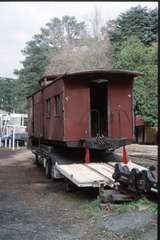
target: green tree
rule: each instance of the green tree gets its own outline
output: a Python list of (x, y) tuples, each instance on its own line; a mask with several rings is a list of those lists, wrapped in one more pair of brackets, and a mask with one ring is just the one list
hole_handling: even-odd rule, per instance
[(158, 23), (158, 9), (156, 8), (153, 10), (151, 10), (146, 7), (142, 7), (139, 5), (136, 7), (134, 7), (130, 9), (124, 13), (120, 14), (120, 16), (114, 22), (112, 21), (111, 27), (108, 31), (108, 33), (110, 37), (110, 39), (113, 44), (117, 44), (119, 47), (129, 36), (133, 35), (137, 36), (145, 45), (151, 45), (153, 41), (154, 42), (157, 41)]
[(19, 76), (18, 77), (17, 83), (18, 83), (17, 93), (18, 103), (17, 107), (17, 111), (24, 112), (25, 112), (27, 107), (26, 102), (26, 97), (31, 94), (35, 91), (38, 90), (39, 86), (38, 81), (42, 76), (47, 63), (48, 63), (48, 59), (47, 55), (48, 49), (46, 46), (42, 46), (37, 44), (36, 40), (31, 40), (31, 41), (27, 43), (27, 47), (26, 48), (23, 52), (25, 56), (26, 56), (24, 61), (22, 62), (23, 66), (22, 70), (17, 71), (16, 69), (15, 74)]
[(27, 42), (25, 49), (21, 51), (25, 57), (24, 61), (22, 63), (23, 67), (19, 70), (15, 70), (15, 74), (16, 74), (18, 78), (18, 82), (19, 86), (17, 92), (18, 100), (18, 105), (17, 107), (18, 111), (27, 111), (27, 106), (26, 97), (31, 94), (35, 91), (39, 89), (38, 79), (41, 79), (45, 71), (45, 69), (49, 62), (50, 52), (52, 52), (52, 55), (56, 55), (65, 44), (72, 42), (76, 43), (81, 40), (84, 36), (85, 30), (85, 26), (84, 22), (78, 22), (75, 17), (63, 16), (62, 20), (58, 18), (54, 18), (41, 29), (39, 34), (34, 35), (31, 41)]
[(17, 81), (15, 79), (7, 78), (0, 78), (0, 109), (10, 112), (12, 112), (16, 111), (17, 96), (16, 91)]
[(145, 122), (152, 126), (157, 125), (157, 49), (158, 27), (158, 9), (156, 8), (152, 10), (150, 9), (140, 7), (142, 6), (138, 6), (128, 10), (120, 15), (115, 21), (110, 20), (102, 31), (107, 32), (113, 47), (113, 67), (140, 71), (144, 73), (144, 77), (139, 77), (135, 80), (134, 84), (135, 108), (135, 114), (140, 114), (144, 117)]
[(145, 122), (150, 125), (153, 126), (157, 124), (157, 44), (155, 43), (148, 47), (143, 44), (137, 36), (132, 36), (123, 43), (117, 55), (117, 61), (113, 64), (114, 68), (133, 70), (141, 71), (144, 75), (138, 78), (134, 81), (135, 113), (142, 115)]

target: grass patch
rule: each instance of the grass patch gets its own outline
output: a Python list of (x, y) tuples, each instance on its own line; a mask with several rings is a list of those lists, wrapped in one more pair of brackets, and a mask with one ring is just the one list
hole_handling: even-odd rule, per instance
[(97, 212), (98, 211), (99, 213), (100, 209), (100, 203), (99, 199), (98, 199), (91, 201), (89, 204), (89, 208)]
[(89, 201), (86, 208), (86, 212), (89, 218), (91, 218), (96, 224), (96, 225), (100, 226), (102, 222), (102, 210), (100, 208), (100, 200), (98, 199), (95, 200), (90, 202)]
[(98, 214), (98, 215), (101, 214), (100, 203), (99, 199), (96, 199), (96, 200), (89, 202), (87, 208), (89, 212), (91, 215), (92, 216), (94, 216)]
[(5, 151), (12, 150), (10, 149), (7, 147), (8, 148), (3, 147), (0, 147), (0, 151)]
[[(3, 147), (0, 147), (0, 151), (13, 151), (12, 148), (6, 147), (8, 148)], [(28, 148), (25, 146), (19, 146), (18, 150), (16, 146), (14, 150), (15, 151), (16, 149), (16, 151), (20, 150), (24, 150)]]
[(157, 204), (152, 202), (146, 198), (144, 198), (146, 197), (142, 198), (138, 200), (133, 201), (130, 203), (125, 203), (120, 206), (119, 211), (120, 213), (131, 212), (139, 209), (140, 205), (146, 206), (146, 210), (152, 213), (157, 214), (157, 210), (158, 208)]

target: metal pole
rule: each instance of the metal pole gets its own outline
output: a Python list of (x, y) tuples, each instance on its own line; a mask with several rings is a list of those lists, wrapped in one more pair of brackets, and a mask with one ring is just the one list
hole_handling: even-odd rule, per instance
[(2, 147), (2, 143), (1, 138), (0, 136), (0, 147)]
[(14, 152), (15, 148), (15, 127), (13, 127), (13, 136), (12, 140), (13, 138), (12, 145), (12, 149)]

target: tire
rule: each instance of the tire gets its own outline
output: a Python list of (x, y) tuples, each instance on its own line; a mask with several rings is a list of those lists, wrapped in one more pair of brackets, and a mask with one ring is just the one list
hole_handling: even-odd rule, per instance
[(125, 174), (129, 175), (130, 171), (128, 167), (128, 165), (127, 167), (126, 165), (122, 167), (124, 174)]
[(72, 183), (67, 181), (66, 184), (66, 192), (69, 193), (75, 192), (77, 189), (76, 185), (75, 185)]
[(152, 187), (153, 187), (156, 182), (156, 179), (155, 179), (150, 171), (143, 170), (142, 173), (142, 177), (145, 182), (144, 188), (144, 192), (149, 193), (150, 192)]
[(112, 176), (115, 180), (115, 181), (119, 181), (119, 177), (120, 179), (122, 172), (123, 174), (122, 166), (120, 164), (116, 163), (115, 165), (114, 172)]
[(51, 176), (53, 181), (57, 180), (57, 179), (54, 175), (54, 173), (55, 161), (52, 161), (51, 172)]
[(52, 175), (51, 173), (52, 171), (52, 164), (51, 160), (47, 160), (46, 164), (45, 173), (45, 174), (48, 179), (51, 179)]
[(137, 168), (133, 168), (130, 173), (129, 180), (129, 185), (131, 189), (135, 191), (138, 190), (137, 182), (137, 178), (140, 172)]

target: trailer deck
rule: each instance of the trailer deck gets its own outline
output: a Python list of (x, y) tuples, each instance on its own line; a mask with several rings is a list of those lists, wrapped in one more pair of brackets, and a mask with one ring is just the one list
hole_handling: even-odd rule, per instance
[(72, 182), (79, 187), (100, 187), (100, 184), (113, 186), (114, 182), (114, 180), (112, 177), (113, 171), (114, 171), (113, 167), (105, 163), (89, 163), (83, 164), (79, 163), (77, 164), (72, 164), (56, 165), (57, 170), (64, 176)]
[[(110, 162), (106, 163), (86, 163), (80, 164), (82, 163), (64, 164), (56, 164), (56, 168), (61, 174), (72, 182), (79, 187), (98, 187), (102, 186), (100, 185), (113, 187), (115, 181), (112, 176), (113, 176), (114, 170), (115, 162)], [(140, 170), (145, 170), (147, 169), (131, 162), (130, 161), (127, 165), (130, 170), (135, 167), (139, 169)]]

